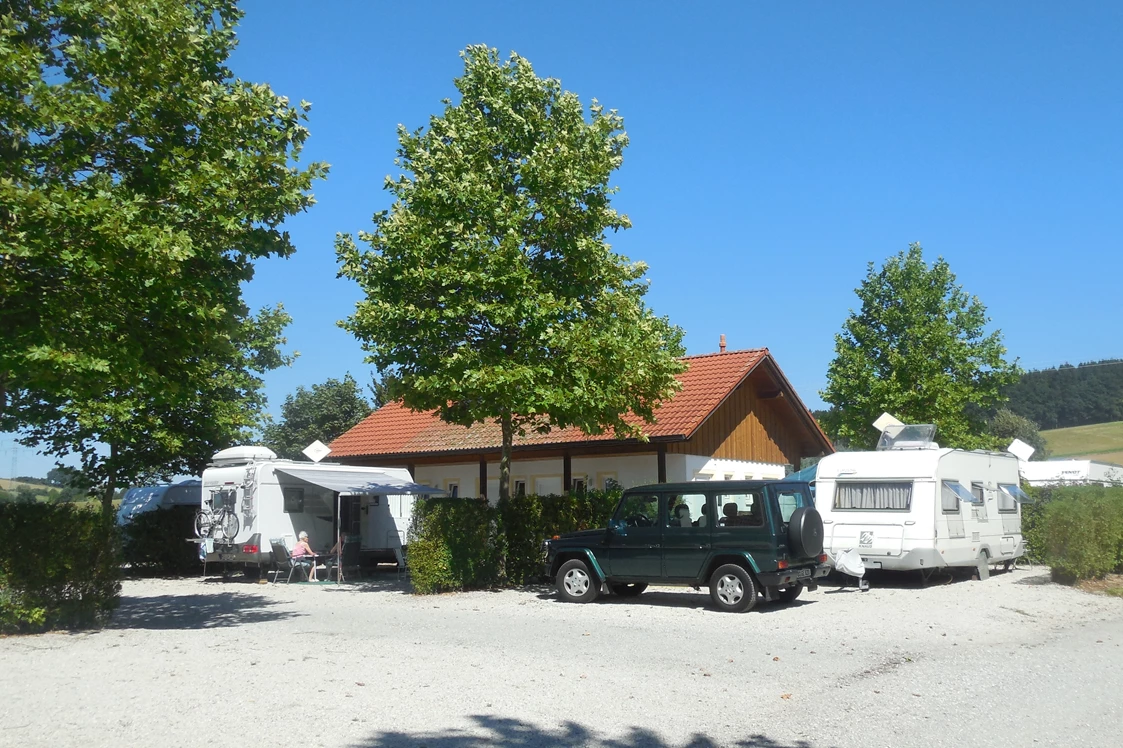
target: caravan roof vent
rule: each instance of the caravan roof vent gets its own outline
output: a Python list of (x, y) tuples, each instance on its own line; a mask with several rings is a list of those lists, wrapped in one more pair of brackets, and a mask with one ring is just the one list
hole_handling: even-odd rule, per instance
[(236, 446), (219, 451), (213, 455), (211, 464), (215, 466), (228, 466), (251, 463), (257, 460), (265, 460), (274, 459), (278, 456), (269, 448), (262, 446)]
[(932, 424), (892, 424), (885, 427), (882, 433), (877, 446), (877, 450), (902, 450), (933, 449), (939, 446), (933, 441), (937, 427)]

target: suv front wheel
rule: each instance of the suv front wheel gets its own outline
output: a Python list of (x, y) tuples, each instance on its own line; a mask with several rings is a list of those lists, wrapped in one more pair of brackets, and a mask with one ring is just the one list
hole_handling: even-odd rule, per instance
[(752, 608), (757, 599), (757, 591), (751, 575), (741, 566), (734, 564), (727, 564), (719, 567), (713, 572), (709, 583), (711, 598), (719, 610), (726, 612), (743, 612)]
[(578, 559), (573, 559), (564, 563), (558, 571), (556, 578), (556, 584), (559, 596), (563, 601), (582, 603), (592, 602), (598, 595), (599, 581), (589, 568), (585, 561)]

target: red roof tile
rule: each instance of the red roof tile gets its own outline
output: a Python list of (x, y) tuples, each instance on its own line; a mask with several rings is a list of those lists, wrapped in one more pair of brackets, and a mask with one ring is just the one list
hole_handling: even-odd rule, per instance
[[(331, 443), (332, 457), (421, 454), (497, 449), (502, 445), (499, 425), (493, 422), (477, 424), (469, 428), (443, 422), (432, 412), (413, 412), (397, 401), (383, 406)], [(656, 422), (643, 430), (651, 438), (688, 438), (752, 370), (770, 355), (767, 349), (749, 350), (684, 357), (689, 367), (678, 377), (684, 387), (672, 398), (655, 411)], [(543, 434), (531, 433), (515, 439), (515, 446), (544, 445), (616, 441), (613, 434), (588, 435), (574, 427)]]

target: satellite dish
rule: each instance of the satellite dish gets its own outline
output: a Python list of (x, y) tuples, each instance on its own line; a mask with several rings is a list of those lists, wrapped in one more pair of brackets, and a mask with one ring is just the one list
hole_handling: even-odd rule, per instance
[(1019, 439), (1014, 439), (1009, 446), (1006, 451), (1015, 456), (1021, 461), (1028, 462), (1036, 449)]
[(878, 419), (874, 421), (872, 425), (880, 432), (884, 432), (887, 427), (894, 426), (903, 426), (905, 424), (893, 416), (886, 412), (884, 412)]
[(301, 452), (311, 460), (317, 463), (324, 459), (332, 450), (319, 440), (315, 440)]

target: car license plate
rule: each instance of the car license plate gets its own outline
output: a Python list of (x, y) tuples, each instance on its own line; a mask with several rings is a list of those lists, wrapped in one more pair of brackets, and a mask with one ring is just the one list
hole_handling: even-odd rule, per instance
[(218, 560), (221, 562), (231, 562), (235, 561), (235, 554), (231, 553), (218, 553)]
[(811, 576), (812, 570), (808, 568), (803, 568), (795, 570), (794, 578), (798, 579)]

